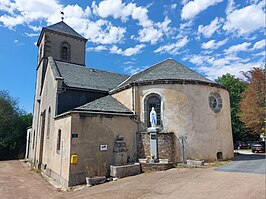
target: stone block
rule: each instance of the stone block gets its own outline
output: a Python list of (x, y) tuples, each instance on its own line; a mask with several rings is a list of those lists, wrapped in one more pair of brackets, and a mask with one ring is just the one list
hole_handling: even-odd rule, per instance
[(121, 178), (129, 176), (136, 175), (140, 173), (140, 164), (138, 163), (136, 163), (134, 164), (118, 166), (112, 165), (110, 167), (110, 176), (114, 177), (115, 178)]
[(192, 160), (188, 159), (187, 162), (188, 165), (195, 166), (203, 166), (204, 164), (204, 160)]
[(100, 177), (96, 176), (98, 177), (86, 177), (86, 182), (88, 186), (94, 186), (95, 185), (104, 183), (106, 181), (106, 177), (98, 176)]

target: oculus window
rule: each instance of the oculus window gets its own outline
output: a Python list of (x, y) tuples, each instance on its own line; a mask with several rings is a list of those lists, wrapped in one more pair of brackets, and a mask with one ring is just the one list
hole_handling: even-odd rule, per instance
[(217, 92), (211, 92), (209, 96), (209, 106), (213, 112), (217, 113), (221, 111), (222, 107), (222, 100), (221, 95)]

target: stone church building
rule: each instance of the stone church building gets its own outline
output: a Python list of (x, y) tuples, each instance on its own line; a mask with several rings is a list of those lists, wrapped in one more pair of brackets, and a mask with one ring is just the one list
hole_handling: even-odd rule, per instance
[(85, 67), (85, 48), (87, 40), (62, 21), (53, 25), (43, 28), (37, 43), (38, 49), (38, 61), (36, 71), (36, 88), (34, 102), (34, 109), (32, 129), (28, 138), (28, 147), (27, 158), (33, 165), (42, 170), (45, 175), (49, 176), (64, 186), (71, 186), (85, 182), (85, 176), (108, 176), (109, 168), (113, 163), (114, 144), (118, 136), (123, 136), (127, 149), (127, 163), (137, 162), (139, 158), (149, 157), (149, 133), (147, 129), (150, 125), (149, 114), (153, 106), (157, 114), (158, 142), (158, 158), (167, 159), (171, 162), (181, 162), (181, 149), (180, 138), (184, 136), (185, 159), (201, 159), (209, 161), (220, 159), (229, 159), (233, 157), (233, 147), (231, 126), (229, 92), (222, 87), (172, 59), (168, 59), (153, 65), (147, 69), (131, 76)]

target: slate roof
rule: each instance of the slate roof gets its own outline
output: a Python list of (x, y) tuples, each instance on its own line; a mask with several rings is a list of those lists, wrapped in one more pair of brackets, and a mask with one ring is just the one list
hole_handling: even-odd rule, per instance
[(108, 95), (106, 96), (93, 101), (81, 106), (74, 109), (75, 110), (82, 111), (86, 111), (103, 112), (118, 113), (133, 114), (133, 112), (131, 111), (122, 104), (117, 100), (110, 95)]
[(134, 82), (137, 83), (153, 81), (162, 80), (182, 80), (195, 81), (208, 83), (215, 84), (212, 81), (199, 74), (196, 72), (181, 64), (172, 59), (169, 58), (152, 66), (147, 69), (136, 74), (132, 76), (124, 82), (115, 88), (114, 91), (124, 87), (129, 84)]
[(89, 68), (87, 67), (60, 61), (54, 61), (55, 64), (59, 74), (63, 79), (64, 82), (66, 86), (74, 88), (88, 89), (93, 90), (98, 90), (107, 92), (111, 90), (117, 86), (122, 82), (126, 80), (126, 79), (130, 76), (121, 74), (109, 72), (101, 70)]
[(73, 29), (69, 26), (63, 21), (61, 21), (57, 23), (50, 26), (43, 28), (45, 29), (52, 30), (58, 32), (67, 34), (73, 36), (83, 39), (85, 39), (84, 37), (79, 34)]
[(47, 27), (44, 27), (41, 32), (37, 43), (37, 46), (39, 46), (41, 39), (44, 33), (44, 31), (49, 30), (65, 34), (65, 35), (69, 35), (80, 39), (86, 41), (88, 40), (82, 36), (75, 31), (74, 29), (67, 25), (64, 21), (61, 21), (57, 23)]

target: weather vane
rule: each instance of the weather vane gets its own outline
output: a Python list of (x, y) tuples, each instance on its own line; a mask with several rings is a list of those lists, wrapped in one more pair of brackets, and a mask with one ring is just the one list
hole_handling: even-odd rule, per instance
[(60, 12), (62, 16), (61, 15), (62, 22), (64, 19), (64, 13), (65, 12), (61, 11)]

